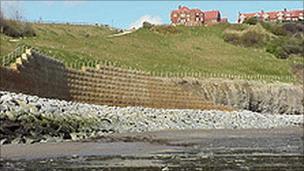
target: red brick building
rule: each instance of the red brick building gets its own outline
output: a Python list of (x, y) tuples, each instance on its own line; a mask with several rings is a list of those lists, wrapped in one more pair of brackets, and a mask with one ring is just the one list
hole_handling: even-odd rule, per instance
[(221, 18), (221, 15), (219, 11), (206, 11), (204, 12), (199, 9), (189, 9), (188, 7), (182, 6), (178, 6), (180, 7), (176, 10), (173, 10), (171, 13), (171, 21), (173, 25), (177, 25), (194, 26), (210, 25), (222, 22), (228, 22), (227, 18)]
[(253, 17), (257, 17), (259, 20), (266, 21), (271, 21), (269, 22), (277, 21), (281, 22), (286, 21), (303, 21), (304, 19), (304, 11), (302, 10), (293, 10), (287, 11), (289, 10), (285, 9), (282, 11), (278, 11), (264, 12), (263, 10), (259, 12), (253, 13), (239, 13), (238, 22), (238, 23), (242, 23), (248, 19)]

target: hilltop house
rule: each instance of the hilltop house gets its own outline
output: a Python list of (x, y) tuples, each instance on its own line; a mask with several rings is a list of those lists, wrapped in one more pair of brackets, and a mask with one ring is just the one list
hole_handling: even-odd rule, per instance
[(188, 7), (184, 6), (178, 6), (180, 7), (176, 10), (173, 10), (171, 13), (171, 21), (173, 25), (177, 25), (194, 26), (211, 25), (222, 22), (228, 22), (227, 18), (221, 18), (221, 15), (219, 11), (202, 11), (199, 9), (189, 9)]
[(266, 21), (274, 22), (279, 21), (277, 22), (290, 21), (303, 21), (304, 19), (304, 15), (303, 17), (304, 11), (302, 10), (293, 10), (287, 11), (289, 10), (285, 9), (282, 11), (278, 11), (264, 12), (263, 10), (259, 12), (253, 13), (239, 13), (238, 22), (238, 23), (242, 23), (248, 19), (253, 17), (257, 17), (259, 20)]

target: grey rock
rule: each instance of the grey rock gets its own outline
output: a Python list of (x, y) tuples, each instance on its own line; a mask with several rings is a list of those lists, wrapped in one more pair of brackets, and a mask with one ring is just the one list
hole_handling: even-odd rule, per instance
[[(302, 115), (279, 115), (267, 113), (258, 113), (245, 110), (227, 112), (212, 110), (207, 111), (186, 109), (155, 109), (139, 107), (114, 107), (99, 105), (92, 105), (37, 97), (0, 91), (1, 97), (5, 96), (0, 107), (0, 118), (7, 118), (12, 122), (22, 122), (22, 127), (17, 127), (26, 137), (22, 139), (17, 135), (7, 131), (6, 139), (0, 140), (1, 141), (12, 143), (32, 143), (40, 140), (44, 137), (42, 142), (56, 142), (65, 139), (69, 139), (76, 140), (117, 132), (121, 133), (126, 132), (134, 132), (155, 131), (165, 129), (222, 129), (226, 128), (231, 129), (254, 128), (270, 128), (296, 126), (303, 126), (304, 123)], [(7, 130), (1, 125), (1, 130)], [(11, 105), (13, 100), (15, 105)]]

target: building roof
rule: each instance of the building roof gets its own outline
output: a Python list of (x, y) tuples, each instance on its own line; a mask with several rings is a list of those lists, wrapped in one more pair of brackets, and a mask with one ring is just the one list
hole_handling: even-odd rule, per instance
[(247, 18), (254, 17), (259, 13), (242, 13), (241, 15), (245, 16)]
[(201, 13), (203, 12), (199, 9), (189, 9), (188, 7), (184, 6), (180, 7), (179, 9), (171, 11), (173, 12), (171, 13), (189, 12), (197, 13)]
[(191, 12), (197, 12), (201, 13), (202, 11), (199, 9), (191, 9)]
[(188, 7), (184, 6), (183, 6), (177, 10), (186, 11), (190, 11), (190, 9)]
[(269, 12), (265, 13), (268, 14), (270, 20), (271, 19), (276, 19), (277, 18), (279, 13), (281, 12), (277, 11), (274, 11), (273, 12)]
[(293, 17), (297, 17), (301, 15), (303, 15), (304, 11), (304, 10), (293, 10), (285, 12), (285, 14), (290, 14), (292, 18)]
[(178, 13), (184, 11), (185, 11), (189, 12), (190, 10), (188, 7), (184, 6), (180, 7), (178, 8), (180, 9), (174, 10), (173, 9), (172, 13)]
[(207, 11), (203, 12), (205, 16), (205, 20), (209, 20), (216, 19), (220, 16), (220, 12), (216, 10), (212, 10), (214, 11)]
[(257, 15), (260, 16), (265, 15), (263, 14), (267, 14), (268, 15), (270, 19), (276, 19), (279, 15), (277, 14), (281, 13), (286, 14), (284, 15), (289, 14), (290, 17), (298, 17), (304, 13), (303, 10), (293, 10), (289, 11), (285, 10), (283, 11), (279, 11), (263, 12), (264, 11), (253, 13), (245, 13), (239, 14), (245, 16), (247, 18), (253, 17)]

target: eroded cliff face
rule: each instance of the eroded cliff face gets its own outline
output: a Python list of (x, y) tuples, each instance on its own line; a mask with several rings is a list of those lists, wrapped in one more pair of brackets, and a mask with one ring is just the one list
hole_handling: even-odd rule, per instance
[(192, 93), (198, 95), (205, 101), (209, 101), (216, 104), (222, 104), (230, 106), (236, 109), (244, 109), (256, 112), (278, 114), (304, 114), (304, 108), (303, 106), (304, 102), (303, 85), (296, 85), (284, 83), (266, 83), (254, 81), (228, 80), (208, 79), (210, 80), (184, 79), (175, 79), (174, 82), (188, 91), (192, 91)]

